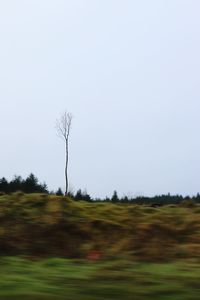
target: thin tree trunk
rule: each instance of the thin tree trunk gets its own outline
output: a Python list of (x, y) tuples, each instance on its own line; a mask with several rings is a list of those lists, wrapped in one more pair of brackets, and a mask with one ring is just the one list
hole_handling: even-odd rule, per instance
[(68, 113), (65, 111), (61, 116), (60, 120), (58, 120), (56, 126), (58, 134), (62, 137), (65, 143), (65, 160), (66, 158), (65, 165), (65, 194), (67, 197), (68, 193), (68, 186), (69, 188), (68, 179), (68, 170), (69, 152), (69, 138), (71, 126), (72, 120), (72, 115), (69, 113)]
[(68, 191), (68, 161), (69, 157), (68, 144), (68, 137), (66, 140), (66, 160), (65, 173), (65, 177), (66, 185), (65, 194), (67, 197)]

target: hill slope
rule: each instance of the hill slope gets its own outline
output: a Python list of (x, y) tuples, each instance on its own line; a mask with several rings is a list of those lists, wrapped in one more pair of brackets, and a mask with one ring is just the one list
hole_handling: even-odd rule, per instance
[(73, 201), (64, 197), (59, 197), (35, 194), (29, 195), (25, 195), (21, 193), (16, 193), (11, 195), (4, 195), (0, 196), (0, 255), (6, 255), (56, 256), (81, 258), (90, 257), (94, 252), (98, 253), (97, 257), (110, 257), (122, 255), (130, 256), (135, 259), (151, 261), (169, 260), (175, 258), (200, 257), (200, 206), (196, 205), (189, 207), (171, 205), (158, 208), (154, 208), (146, 206), (128, 205), (123, 205), (107, 203), (92, 203)]

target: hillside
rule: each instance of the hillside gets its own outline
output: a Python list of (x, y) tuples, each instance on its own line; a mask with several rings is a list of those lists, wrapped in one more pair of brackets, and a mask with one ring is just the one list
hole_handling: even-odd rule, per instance
[(0, 255), (7, 255), (48, 256), (57, 256), (71, 258), (86, 258), (91, 257), (96, 253), (97, 258), (103, 258), (125, 256), (135, 260), (152, 261), (166, 261), (178, 258), (200, 258), (200, 207), (198, 204), (186, 203), (178, 206), (170, 205), (157, 208), (142, 206), (122, 204), (100, 203), (89, 203), (80, 201), (73, 201), (64, 197), (52, 196), (37, 194), (26, 195), (22, 193), (17, 193), (9, 195), (0, 195)]

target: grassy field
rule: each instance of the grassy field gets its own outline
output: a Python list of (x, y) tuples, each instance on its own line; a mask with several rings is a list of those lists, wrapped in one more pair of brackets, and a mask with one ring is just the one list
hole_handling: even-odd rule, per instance
[(31, 299), (40, 300), (55, 299), (60, 300), (64, 299), (71, 300), (112, 300), (116, 299), (139, 300), (153, 299), (166, 300), (199, 300), (200, 296), (200, 286), (199, 282), (200, 274), (200, 264), (196, 261), (165, 263), (160, 264), (156, 263), (138, 263), (125, 260), (102, 261), (96, 262), (70, 260), (58, 258), (44, 259), (36, 261), (13, 257), (2, 257), (0, 260), (1, 271), (0, 278), (0, 299), (5, 300), (27, 300)]
[(106, 258), (121, 255), (121, 254), (130, 256), (135, 260), (159, 262), (172, 260), (178, 258), (200, 258), (200, 206), (189, 203), (178, 205), (170, 205), (156, 208), (145, 206), (104, 203), (96, 203), (76, 202), (64, 197), (59, 197), (43, 195), (25, 195), (20, 193), (9, 195), (4, 195), (0, 196), (0, 255), (20, 255), (47, 256), (73, 258), (87, 258), (91, 251), (98, 251), (102, 258)]
[(200, 206), (189, 202), (178, 205), (168, 205), (161, 207), (153, 207), (123, 204), (75, 202), (67, 198), (35, 194), (36, 195), (25, 195), (21, 192), (10, 195), (0, 195), (0, 299), (25, 299), (57, 299), (80, 300), (123, 299), (138, 300), (154, 299), (187, 300), (200, 299)]

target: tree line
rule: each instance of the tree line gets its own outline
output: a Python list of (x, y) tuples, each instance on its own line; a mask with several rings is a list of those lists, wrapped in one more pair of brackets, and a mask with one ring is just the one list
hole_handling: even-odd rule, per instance
[(0, 179), (0, 192), (3, 193), (10, 194), (8, 193), (13, 193), (19, 191), (26, 193), (49, 193), (48, 190), (46, 183), (39, 183), (39, 181), (37, 177), (32, 173), (25, 179), (24, 179), (20, 176), (14, 176), (14, 178), (10, 181), (9, 181), (4, 177)]
[[(119, 197), (117, 191), (114, 191), (112, 197), (106, 197), (105, 199), (93, 198), (88, 194), (86, 190), (82, 191), (80, 188), (76, 193), (68, 192), (68, 196), (75, 201), (83, 201), (94, 202), (92, 201), (99, 202), (97, 201), (106, 202), (126, 204), (145, 204), (155, 206), (160, 206), (168, 204), (179, 204), (185, 201), (189, 202), (190, 201), (197, 203), (200, 203), (200, 194), (193, 196), (172, 195), (170, 194), (163, 195), (159, 195), (151, 197), (142, 196), (136, 197), (126, 197), (128, 196)], [(20, 191), (26, 193), (38, 193), (51, 194), (61, 196), (65, 196), (61, 188), (58, 188), (57, 191), (49, 191), (46, 183), (40, 183), (37, 177), (32, 173), (28, 177), (24, 179), (20, 176), (16, 176), (9, 182), (4, 176), (0, 180), (0, 194), (4, 193), (7, 194), (16, 192)]]

